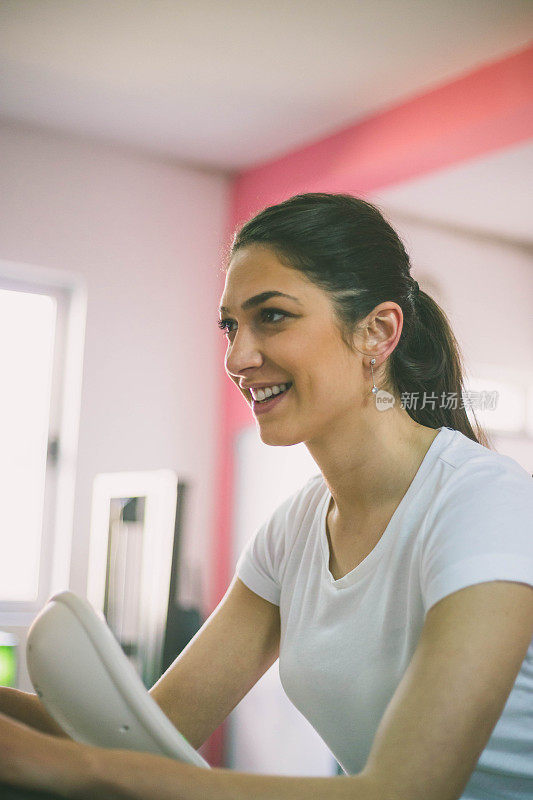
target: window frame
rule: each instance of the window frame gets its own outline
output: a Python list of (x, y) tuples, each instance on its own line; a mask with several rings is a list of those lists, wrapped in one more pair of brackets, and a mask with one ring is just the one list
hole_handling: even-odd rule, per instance
[(0, 600), (0, 627), (27, 627), (52, 594), (69, 587), (77, 450), (81, 396), (81, 386), (87, 303), (87, 294), (84, 280), (79, 275), (19, 263), (0, 260), (0, 289), (46, 295), (56, 300), (56, 323), (54, 340), (50, 402), (48, 422), (48, 448), (46, 461), (43, 509), (43, 524), (40, 547), (37, 597), (33, 600)]

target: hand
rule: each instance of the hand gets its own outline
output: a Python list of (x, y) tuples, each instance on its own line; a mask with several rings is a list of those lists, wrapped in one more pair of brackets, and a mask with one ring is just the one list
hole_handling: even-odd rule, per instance
[(0, 712), (0, 783), (28, 789), (51, 792), (64, 797), (69, 797), (69, 787), (73, 785), (77, 764), (79, 769), (78, 777), (83, 766), (82, 746), (72, 741), (41, 733), (5, 715)]

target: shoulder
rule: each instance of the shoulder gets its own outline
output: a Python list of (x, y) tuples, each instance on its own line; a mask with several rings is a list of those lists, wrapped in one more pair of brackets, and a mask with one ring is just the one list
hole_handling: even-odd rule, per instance
[(426, 515), (420, 541), (420, 578), (426, 610), (447, 594), (466, 586), (491, 580), (508, 580), (533, 584), (533, 478), (514, 460), (483, 447), (474, 442), (467, 444), (459, 439), (457, 445), (442, 453), (444, 468), (439, 474), (438, 482), (432, 487), (434, 494)]
[(288, 560), (300, 531), (305, 531), (312, 522), (319, 504), (319, 499), (324, 489), (320, 482), (321, 476), (312, 476), (306, 483), (283, 500), (265, 520), (251, 537), (239, 556), (236, 567), (236, 573), (250, 589), (271, 602), (279, 604), (281, 586), (285, 575)]
[(464, 513), (486, 517), (492, 511), (502, 512), (515, 502), (525, 512), (533, 513), (533, 478), (520, 464), (510, 457), (489, 449), (470, 439), (458, 431), (453, 431), (448, 445), (439, 456), (440, 471), (435, 488), (434, 500), (428, 522), (436, 522), (445, 515), (455, 515)]

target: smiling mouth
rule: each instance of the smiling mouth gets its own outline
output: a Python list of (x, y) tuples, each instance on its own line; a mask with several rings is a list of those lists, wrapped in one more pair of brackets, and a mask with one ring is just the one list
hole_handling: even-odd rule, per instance
[(268, 397), (261, 400), (255, 399), (251, 394), (251, 398), (253, 403), (258, 405), (265, 404), (272, 400), (281, 396), (287, 392), (291, 388), (293, 384), (292, 383), (288, 383), (283, 391), (279, 392), (276, 394), (272, 394)]

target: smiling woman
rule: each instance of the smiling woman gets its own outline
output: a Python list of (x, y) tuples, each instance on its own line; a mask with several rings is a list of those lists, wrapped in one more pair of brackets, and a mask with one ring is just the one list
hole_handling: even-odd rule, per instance
[(478, 424), (474, 432), (462, 401), (462, 370), (459, 349), (443, 310), (412, 281), (408, 256), (398, 236), (374, 206), (352, 196), (315, 193), (297, 196), (261, 212), (236, 232), (228, 263), (219, 324), (227, 337), (226, 372), (252, 407), (262, 442), (280, 447), (303, 442), (321, 471), (284, 501), (255, 532), (241, 554), (227, 594), (194, 638), (149, 693), (193, 746), (199, 748), (279, 656), (280, 677), (288, 697), (319, 733), (347, 775), (321, 778), (268, 776), (199, 768), (142, 753), (88, 747), (41, 734), (0, 716), (0, 748), (8, 752), (8, 762), (0, 760), (0, 781), (57, 788), (64, 797), (213, 800), (230, 797), (285, 800), (319, 797), (341, 800), (486, 800), (498, 797), (529, 800), (533, 797), (533, 566), (533, 482), (519, 463), (490, 449)]
[[(240, 556), (235, 575), (260, 596), (279, 607), (284, 636), (280, 648), (280, 674), (287, 696), (319, 732), (347, 773), (371, 775), (388, 797), (478, 797), (519, 790), (513, 797), (533, 796), (533, 764), (521, 755), (533, 740), (524, 741), (525, 725), (517, 722), (533, 713), (532, 648), (528, 649), (533, 633), (533, 548), (527, 532), (533, 523), (533, 484), (517, 463), (490, 451), (486, 434), (475, 421), (475, 432), (462, 401), (463, 373), (460, 350), (443, 309), (411, 279), (409, 258), (400, 239), (375, 206), (352, 196), (315, 193), (296, 196), (262, 211), (235, 233), (228, 263), (222, 303), (234, 310), (219, 323), (227, 335), (226, 373), (242, 389), (281, 381), (292, 383), (290, 392), (253, 408), (262, 442), (283, 447), (303, 441), (322, 472), (288, 499), (256, 533)], [(515, 657), (508, 653), (508, 684), (497, 691), (502, 632), (483, 645), (484, 614), (476, 611), (469, 634), (460, 625), (470, 601), (495, 603), (499, 592), (515, 594), (520, 607)], [(485, 695), (472, 685), (453, 712), (451, 704), (467, 662), (477, 676), (489, 656)], [(413, 716), (433, 720), (435, 745), (420, 721), (400, 749), (393, 731)], [(453, 650), (465, 658), (446, 657), (448, 675), (440, 688), (433, 669), (445, 662), (441, 634), (449, 629)], [(509, 530), (510, 509), (518, 510), (518, 525)], [(507, 697), (506, 713), (488, 741)], [(415, 765), (418, 752), (425, 752), (425, 762), (415, 769)], [(381, 394), (391, 399), (386, 407), (377, 405)], [(390, 787), (383, 777), (393, 763)], [(257, 302), (263, 304), (258, 313), (246, 313)], [(445, 754), (438, 745), (450, 736)], [(464, 655), (469, 641), (472, 662)]]

